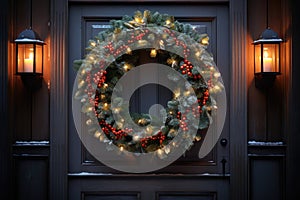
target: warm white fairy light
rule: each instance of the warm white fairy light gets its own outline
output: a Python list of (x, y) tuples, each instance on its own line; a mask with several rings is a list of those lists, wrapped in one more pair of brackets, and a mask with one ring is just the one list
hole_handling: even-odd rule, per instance
[(89, 118), (86, 122), (86, 125), (91, 125), (92, 124), (92, 120), (90, 119)]
[(126, 50), (127, 55), (128, 54), (131, 54), (132, 52), (131, 48), (129, 46)]
[(165, 146), (164, 149), (165, 153), (168, 154), (169, 154), (171, 150), (169, 146)]
[(184, 93), (184, 97), (185, 95), (186, 97), (190, 95), (190, 91), (185, 91)]
[(99, 137), (99, 139), (101, 142), (104, 141), (106, 136), (105, 137), (102, 133)]
[(134, 20), (138, 23), (143, 23), (143, 19), (140, 17), (135, 17)]
[(179, 90), (175, 90), (174, 93), (174, 98), (177, 99), (180, 95), (180, 90), (178, 89)]
[(84, 80), (81, 80), (78, 85), (79, 90), (82, 86), (84, 86), (85, 82)]
[(217, 85), (215, 85), (214, 88), (216, 91), (220, 91), (221, 88)]
[(171, 68), (172, 67), (173, 68), (177, 65), (175, 60), (173, 60)]
[(209, 37), (204, 37), (203, 39), (202, 37), (201, 44), (206, 45), (210, 44), (209, 43)]
[(100, 138), (101, 134), (102, 133), (97, 130), (94, 134), (94, 137), (99, 138)]
[(218, 78), (222, 75), (218, 72), (215, 72), (214, 75), (215, 78)]
[(108, 110), (109, 106), (109, 104), (108, 103), (104, 103), (103, 105), (103, 109), (106, 110)]
[(127, 71), (131, 68), (129, 64), (125, 63), (123, 67), (123, 69)]
[(146, 129), (147, 133), (151, 134), (153, 131), (152, 126), (147, 126)]
[(160, 149), (158, 149), (157, 152), (157, 154), (161, 156), (163, 153), (164, 152)]
[(164, 49), (164, 41), (162, 40), (160, 40), (159, 43), (161, 49)]
[(120, 110), (120, 108), (115, 108), (114, 107), (113, 112), (117, 114), (120, 113), (121, 108)]
[(125, 149), (124, 148), (123, 146), (119, 146), (121, 147), (119, 148), (121, 152)]
[(139, 135), (134, 135), (133, 138), (134, 141), (139, 141), (140, 139)]
[(196, 136), (195, 139), (196, 141), (200, 141), (201, 140), (201, 136)]
[(150, 57), (154, 58), (155, 56), (156, 58), (157, 53), (156, 49), (152, 49), (150, 53)]
[(93, 41), (89, 43), (91, 44), (90, 45), (94, 47), (96, 46), (96, 42), (94, 41)]

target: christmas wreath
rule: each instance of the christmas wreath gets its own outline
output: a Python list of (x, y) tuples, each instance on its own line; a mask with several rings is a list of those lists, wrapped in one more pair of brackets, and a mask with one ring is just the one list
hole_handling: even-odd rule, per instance
[[(81, 103), (81, 112), (85, 114), (88, 131), (101, 141), (107, 143), (108, 149), (113, 145), (121, 151), (126, 151), (134, 153), (142, 153), (157, 152), (162, 158), (172, 150), (165, 147), (172, 142), (174, 147), (176, 147), (175, 137), (179, 134), (184, 137), (189, 145), (191, 141), (203, 139), (202, 130), (206, 130), (212, 122), (212, 116), (217, 107), (217, 103), (213, 96), (224, 89), (220, 73), (216, 67), (211, 55), (206, 51), (209, 39), (207, 34), (198, 34), (190, 24), (184, 24), (177, 21), (173, 17), (166, 14), (155, 13), (145, 10), (144, 12), (136, 11), (133, 17), (125, 16), (120, 20), (110, 20), (111, 28), (99, 33), (97, 37), (89, 41), (86, 55), (84, 59), (74, 61), (74, 66), (77, 71), (77, 85), (74, 95), (75, 99), (79, 99)], [(133, 69), (142, 66), (146, 63), (159, 63), (169, 67), (173, 72), (165, 75), (168, 80), (177, 84), (178, 88), (173, 90), (173, 97), (168, 101), (167, 106), (163, 111), (163, 124), (156, 122), (151, 114), (139, 113), (130, 113), (130, 119), (123, 114), (130, 103), (117, 95), (123, 89), (117, 86), (118, 81)], [(132, 121), (141, 128), (137, 131), (131, 127), (129, 121)], [(180, 82), (179, 78), (183, 78), (190, 84), (188, 88), (187, 82)]]

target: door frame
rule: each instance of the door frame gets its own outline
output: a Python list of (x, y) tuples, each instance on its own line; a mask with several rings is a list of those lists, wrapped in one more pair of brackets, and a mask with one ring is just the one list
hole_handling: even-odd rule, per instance
[[(87, 1), (81, 0), (51, 0), (51, 78), (50, 101), (50, 178), (50, 199), (68, 199), (68, 95), (68, 67), (71, 65), (68, 62), (68, 12), (70, 3), (89, 2), (107, 3), (113, 1), (101, 0), (91, 0)], [(234, 200), (247, 199), (247, 170), (247, 88), (247, 73), (246, 60), (247, 50), (246, 46), (247, 24), (247, 0), (192, 0), (188, 3), (229, 3), (229, 19), (230, 59), (230, 95), (228, 104), (230, 112), (228, 116), (230, 121), (230, 155), (231, 159), (230, 178), (230, 199)], [(135, 0), (127, 0), (126, 3), (141, 3), (141, 1)], [(169, 0), (153, 0), (158, 3), (163, 3), (170, 2)], [(179, 0), (179, 1), (174, 0), (171, 2), (182, 3), (186, 3), (186, 1)], [(114, 2), (126, 2), (121, 0), (114, 0)], [(154, 2), (146, 0), (142, 2)]]

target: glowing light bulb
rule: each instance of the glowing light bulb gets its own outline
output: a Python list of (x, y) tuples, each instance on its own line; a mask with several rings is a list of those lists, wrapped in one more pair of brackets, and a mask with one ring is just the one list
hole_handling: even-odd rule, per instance
[(130, 69), (130, 65), (128, 64), (124, 64), (123, 69), (127, 71), (128, 70)]
[(157, 150), (158, 155), (162, 155), (163, 153), (164, 152), (160, 149)]
[(96, 46), (96, 43), (93, 41), (89, 44), (94, 47)]
[(185, 96), (189, 96), (190, 95), (190, 91), (186, 91), (184, 94)]
[(82, 79), (78, 85), (78, 88), (80, 88), (84, 85), (85, 81), (83, 80)]
[(176, 90), (175, 92), (174, 90), (174, 98), (178, 98), (180, 95), (180, 90)]
[(154, 49), (152, 49), (150, 53), (150, 57), (154, 58), (155, 56), (156, 58), (157, 53), (158, 52)]
[(215, 74), (214, 72), (214, 77), (217, 78), (221, 76), (222, 75), (218, 72), (216, 72)]
[(205, 37), (201, 40), (201, 44), (206, 45), (210, 44), (209, 43), (209, 37)]
[(97, 131), (94, 133), (94, 137), (99, 138), (100, 138), (101, 134), (99, 131)]
[(198, 51), (194, 54), (198, 57), (202, 54), (200, 53), (202, 52)]
[(127, 54), (131, 54), (132, 52), (131, 48), (129, 46), (126, 51)]

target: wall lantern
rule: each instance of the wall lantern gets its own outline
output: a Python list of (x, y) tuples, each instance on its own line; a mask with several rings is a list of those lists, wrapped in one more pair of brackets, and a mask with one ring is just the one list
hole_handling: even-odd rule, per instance
[(273, 86), (276, 76), (281, 74), (281, 70), (280, 65), (281, 64), (280, 57), (280, 44), (283, 40), (279, 37), (277, 33), (269, 27), (268, 19), (269, 17), (269, 2), (270, 1), (266, 0), (266, 25), (267, 29), (264, 30), (258, 39), (253, 42), (254, 46), (254, 68), (255, 82), (255, 86), (260, 89), (268, 89)]
[(30, 2), (30, 28), (25, 30), (21, 32), (15, 40), (16, 46), (16, 74), (21, 76), (24, 83), (29, 83), (30, 85), (35, 84), (36, 80), (40, 81), (42, 79), (43, 73), (44, 48), (43, 47), (45, 43), (41, 40), (39, 36), (32, 28), (32, 0)]
[(36, 32), (31, 29), (26, 29), (20, 33), (18, 37), (15, 41), (16, 45), (16, 67), (16, 74), (21, 75), (25, 75), (42, 76), (43, 74), (43, 46), (45, 43), (39, 37)]
[(22, 79), (25, 84), (31, 86), (36, 86), (40, 87), (43, 74), (43, 69), (44, 51), (43, 47), (45, 43), (40, 38), (37, 33), (30, 28), (25, 30), (20, 33), (18, 37), (15, 41), (16, 45), (16, 74), (21, 76)]
[(253, 42), (254, 46), (254, 65), (255, 83), (256, 87), (261, 89), (265, 89), (270, 88), (273, 84), (276, 76), (281, 74), (280, 63), (280, 43), (283, 41), (278, 36), (276, 32), (269, 28), (268, 28), (264, 31), (263, 31), (259, 39), (258, 39)]

